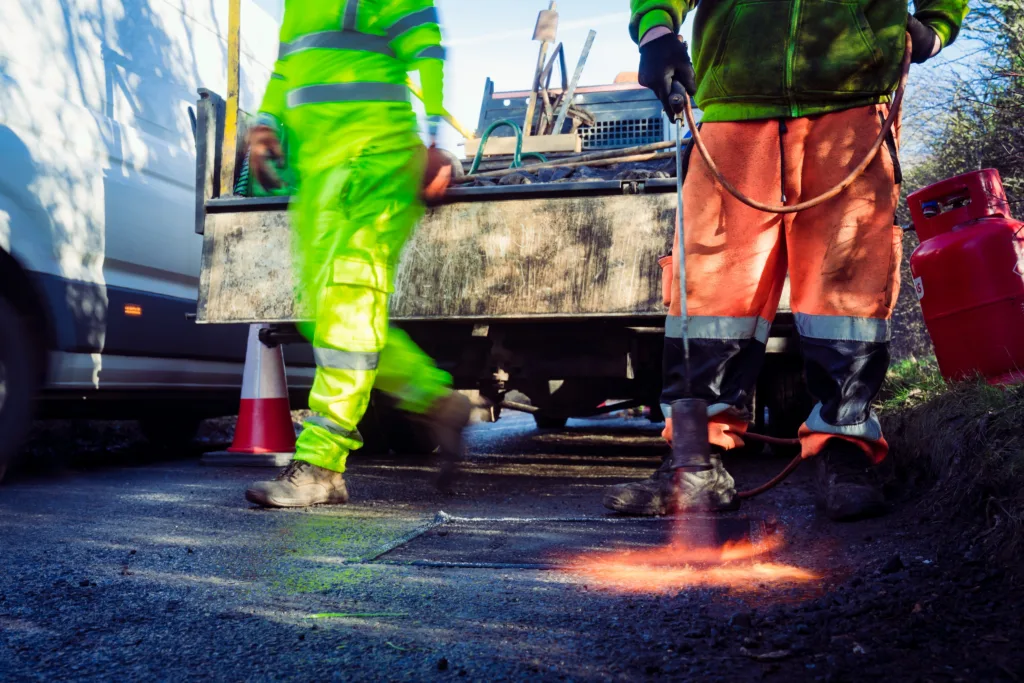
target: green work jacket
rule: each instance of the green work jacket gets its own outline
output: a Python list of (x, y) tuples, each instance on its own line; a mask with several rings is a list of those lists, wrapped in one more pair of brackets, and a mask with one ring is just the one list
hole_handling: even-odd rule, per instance
[(287, 135), (288, 161), (301, 173), (326, 169), (357, 156), (407, 149), (421, 143), (407, 85), (408, 71), (419, 70), (427, 115), (440, 115), (443, 111), (443, 50), (438, 16), (432, 0), (286, 0), (280, 35), (279, 56), (259, 110), (258, 122), (276, 127)]
[[(637, 43), (648, 30), (662, 25), (678, 33), (687, 12), (696, 8), (691, 49), (698, 87), (696, 100), (705, 121), (731, 121), (810, 116), (860, 106), (888, 102), (898, 82), (905, 45), (908, 3), (904, 0), (660, 0), (631, 0), (630, 34)], [(917, 0), (915, 17), (935, 30), (945, 47), (955, 40), (968, 9), (968, 0)]]

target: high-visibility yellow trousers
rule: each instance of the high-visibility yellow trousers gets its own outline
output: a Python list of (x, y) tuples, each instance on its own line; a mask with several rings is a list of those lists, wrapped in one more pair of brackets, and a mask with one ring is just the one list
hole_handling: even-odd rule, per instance
[(349, 453), (363, 445), (357, 427), (368, 406), (373, 387), (397, 397), (401, 409), (417, 413), (426, 412), (434, 401), (450, 392), (451, 380), (404, 332), (388, 326), (388, 303), (401, 250), (424, 211), (419, 195), (425, 164), (425, 149), (418, 147), (401, 152), (360, 156), (321, 171), (302, 173), (292, 207), (293, 243), (300, 306), (312, 314), (312, 323), (299, 326), (313, 345), (317, 368), (308, 404), (314, 415), (306, 421), (298, 441), (295, 459), (342, 473)]

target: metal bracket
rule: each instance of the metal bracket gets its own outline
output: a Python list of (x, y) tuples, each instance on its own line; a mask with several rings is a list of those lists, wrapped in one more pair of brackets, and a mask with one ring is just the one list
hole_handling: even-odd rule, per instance
[(645, 193), (645, 181), (635, 180), (624, 180), (619, 183), (624, 195), (639, 195)]
[(208, 89), (200, 88), (196, 109), (196, 177), (195, 232), (200, 235), (204, 234), (207, 201), (220, 195), (221, 191), (220, 169), (223, 162), (221, 144), (224, 134), (224, 121), (225, 103), (223, 99)]
[(269, 348), (275, 348), (284, 344), (301, 343), (305, 341), (305, 337), (299, 332), (295, 325), (288, 323), (272, 324), (259, 330), (259, 341), (265, 346)]

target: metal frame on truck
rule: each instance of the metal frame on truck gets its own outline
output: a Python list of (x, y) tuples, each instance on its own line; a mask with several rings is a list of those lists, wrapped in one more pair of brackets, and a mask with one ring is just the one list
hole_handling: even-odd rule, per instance
[[(569, 418), (598, 414), (609, 399), (621, 399), (627, 405), (651, 407), (652, 419), (659, 420), (665, 310), (659, 257), (670, 252), (676, 203), (674, 179), (452, 188), (444, 205), (430, 209), (404, 252), (391, 305), (392, 319), (453, 375), (458, 389), (477, 390), (490, 402), (495, 419), (512, 389), (528, 395), (539, 427), (558, 427)], [(214, 197), (213, 185), (224, 175), (216, 154), (201, 149), (197, 205), (197, 229), (204, 237), (197, 323), (268, 323), (263, 339), (270, 344), (301, 341), (293, 325), (304, 318), (293, 297), (288, 198)], [(783, 376), (799, 382), (799, 364), (794, 362), (793, 326), (786, 296), (772, 329), (766, 372), (775, 388)], [(200, 101), (199, 145), (212, 143), (221, 127), (216, 100), (208, 95)], [(779, 411), (801, 410), (787, 396), (761, 406), (758, 421), (783, 430), (796, 428)]]
[[(497, 419), (510, 391), (526, 393), (532, 406), (516, 405), (533, 413), (539, 427), (559, 427), (568, 419), (605, 412), (608, 399), (622, 399), (615, 407), (648, 406), (652, 420), (661, 421), (660, 400), (665, 309), (660, 256), (670, 253), (676, 204), (674, 179), (653, 179), (453, 188), (443, 205), (430, 210), (404, 251), (390, 305), (392, 319), (453, 375), (457, 389), (476, 390), (490, 403), (492, 419)], [(230, 0), (227, 101), (203, 91), (197, 109), (196, 231), (204, 236), (197, 320), (198, 324), (265, 323), (264, 344), (305, 342), (293, 326), (304, 317), (295, 307), (288, 198), (241, 198), (231, 194), (244, 158), (245, 119), (238, 108), (239, 0)], [(754, 415), (763, 432), (788, 434), (796, 430), (810, 406), (803, 383), (787, 289), (770, 332), (769, 357), (758, 388)], [(613, 90), (651, 110), (650, 94), (632, 85), (618, 85), (594, 96), (619, 119), (625, 114), (614, 109)], [(503, 108), (513, 102), (488, 84), (480, 122), (499, 98)]]

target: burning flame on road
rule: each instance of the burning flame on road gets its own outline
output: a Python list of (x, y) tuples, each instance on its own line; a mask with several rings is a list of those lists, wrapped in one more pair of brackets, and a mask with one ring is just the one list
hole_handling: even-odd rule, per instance
[(770, 561), (764, 556), (781, 546), (781, 537), (775, 536), (755, 543), (749, 541), (729, 542), (716, 547), (701, 546), (686, 542), (678, 533), (674, 541), (663, 547), (650, 549), (591, 552), (572, 558), (566, 570), (569, 574), (599, 587), (626, 592), (645, 593), (667, 592), (684, 588), (726, 587), (736, 591), (747, 592), (817, 580), (818, 575), (801, 568)]

